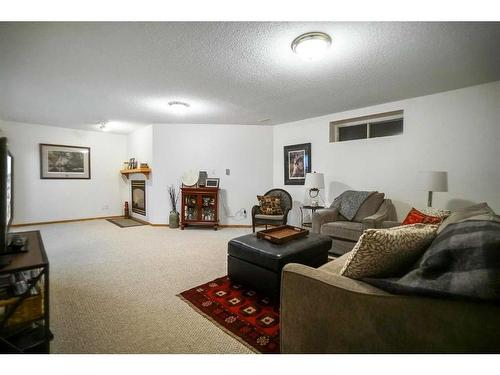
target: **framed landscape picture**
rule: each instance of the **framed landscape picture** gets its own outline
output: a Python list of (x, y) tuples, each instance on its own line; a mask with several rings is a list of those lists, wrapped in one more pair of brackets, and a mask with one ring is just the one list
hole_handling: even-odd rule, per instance
[(306, 173), (311, 172), (311, 143), (305, 143), (296, 145), (284, 146), (284, 185), (304, 185)]
[(40, 144), (40, 179), (91, 179), (90, 158), (90, 147), (84, 147), (48, 144)]

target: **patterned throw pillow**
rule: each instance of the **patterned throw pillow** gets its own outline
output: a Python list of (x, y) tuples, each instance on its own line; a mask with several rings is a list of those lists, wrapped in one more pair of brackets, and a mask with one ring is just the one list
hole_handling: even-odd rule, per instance
[(355, 279), (359, 279), (369, 277), (386, 277), (402, 273), (417, 260), (432, 241), (436, 235), (437, 225), (418, 224), (414, 224), (385, 229), (367, 229), (361, 236), (350, 254), (340, 273), (341, 275)]
[(439, 224), (442, 220), (444, 218), (440, 217), (427, 215), (414, 208), (412, 208), (406, 217), (402, 224), (403, 225), (414, 224), (418, 223), (429, 224)]
[(441, 218), (443, 221), (446, 217), (450, 216), (451, 212), (450, 210), (441, 209), (432, 207), (427, 207), (424, 211), (425, 214), (427, 215)]
[(268, 196), (257, 196), (258, 201), (259, 199), (260, 212), (261, 214), (268, 215), (282, 215), (283, 211), (281, 207), (281, 201), (279, 197), (267, 195)]

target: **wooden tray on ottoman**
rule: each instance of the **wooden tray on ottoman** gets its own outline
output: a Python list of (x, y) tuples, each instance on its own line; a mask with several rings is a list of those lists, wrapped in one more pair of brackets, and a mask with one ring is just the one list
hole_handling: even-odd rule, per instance
[(308, 235), (309, 231), (305, 229), (288, 225), (284, 225), (269, 229), (263, 230), (256, 233), (258, 238), (264, 239), (276, 244), (282, 244), (294, 239), (300, 238), (304, 237)]

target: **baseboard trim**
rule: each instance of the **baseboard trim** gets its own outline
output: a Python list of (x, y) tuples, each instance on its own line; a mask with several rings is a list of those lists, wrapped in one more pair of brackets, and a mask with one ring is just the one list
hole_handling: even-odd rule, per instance
[(252, 228), (252, 225), (246, 224), (223, 224), (218, 226), (221, 228)]
[(11, 227), (21, 227), (26, 226), (43, 225), (52, 224), (63, 223), (67, 223), (83, 221), (97, 220), (106, 219), (119, 218), (124, 217), (121, 215), (117, 215), (119, 216), (108, 216), (98, 217), (84, 218), (76, 219), (62, 220), (52, 221), (36, 222), (26, 223), (16, 224), (12, 224)]

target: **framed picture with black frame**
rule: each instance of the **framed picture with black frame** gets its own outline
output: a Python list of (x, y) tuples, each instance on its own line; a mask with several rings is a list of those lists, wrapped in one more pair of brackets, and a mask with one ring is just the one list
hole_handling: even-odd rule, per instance
[(40, 179), (91, 179), (90, 147), (70, 146), (66, 145), (44, 144), (40, 144)]
[(311, 172), (311, 143), (306, 143), (302, 144), (284, 146), (284, 185), (304, 185), (306, 173)]

